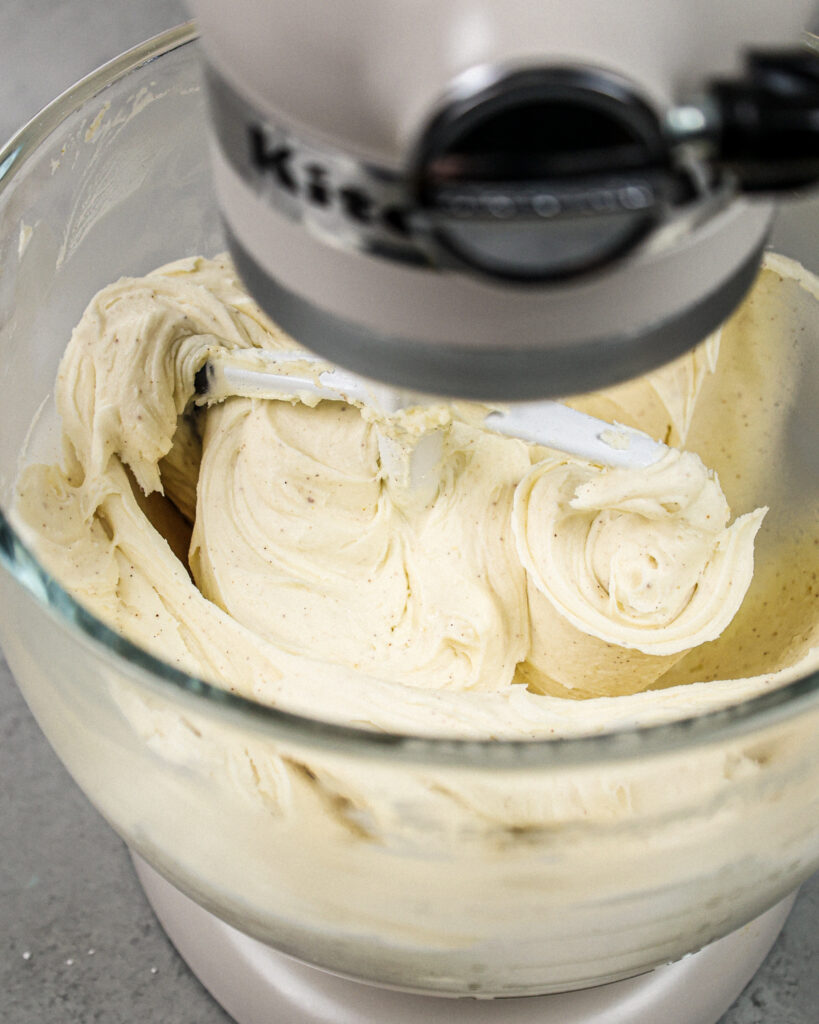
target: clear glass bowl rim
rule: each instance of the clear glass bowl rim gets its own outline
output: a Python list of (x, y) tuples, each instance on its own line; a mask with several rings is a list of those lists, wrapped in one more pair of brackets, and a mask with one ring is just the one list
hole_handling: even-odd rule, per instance
[[(819, 670), (772, 691), (726, 708), (662, 724), (635, 727), (582, 737), (529, 740), (467, 739), (378, 732), (294, 714), (237, 695), (172, 667), (115, 632), (82, 607), (39, 563), (0, 509), (0, 563), (58, 624), (70, 630), (95, 651), (127, 662), (150, 689), (208, 704), (210, 711), (273, 738), (365, 757), (390, 757), (391, 761), (446, 765), (475, 769), (528, 769), (585, 765), (646, 756), (733, 739), (796, 716), (819, 705)], [(65, 119), (112, 84), (151, 61), (199, 40), (194, 22), (188, 22), (164, 32), (119, 55), (76, 83), (44, 108), (0, 149), (0, 199), (23, 164)]]

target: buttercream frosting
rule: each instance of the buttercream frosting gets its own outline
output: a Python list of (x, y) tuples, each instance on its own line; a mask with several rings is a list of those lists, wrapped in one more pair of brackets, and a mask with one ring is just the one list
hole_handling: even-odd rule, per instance
[[(744, 463), (675, 449), (648, 470), (607, 469), (483, 429), (480, 407), (437, 403), (391, 418), (342, 402), (233, 398), (208, 408), (195, 405), (195, 374), (209, 358), (261, 349), (298, 349), (245, 294), (227, 258), (189, 258), (104, 288), (91, 302), (69, 343), (58, 377), (56, 399), (63, 426), (63, 463), (29, 466), (20, 479), (16, 519), (45, 564), (94, 614), (167, 661), (253, 699), (316, 717), (383, 730), (482, 737), (572, 735), (688, 715), (692, 709), (722, 706), (793, 678), (813, 655), (815, 622), (758, 670), (714, 673), (700, 655), (736, 620), (754, 576), (754, 542), (767, 510), (758, 493), (743, 496), (734, 519), (720, 476)], [(595, 413), (622, 407), (624, 393), (639, 396), (630, 412), (632, 423), (662, 433), (642, 413), (641, 387), (663, 406), (678, 445), (695, 432), (700, 404), (736, 341), (729, 329), (654, 377), (572, 402)], [(434, 456), (419, 477), (412, 467), (424, 445)], [(701, 670), (682, 671), (694, 653)]]

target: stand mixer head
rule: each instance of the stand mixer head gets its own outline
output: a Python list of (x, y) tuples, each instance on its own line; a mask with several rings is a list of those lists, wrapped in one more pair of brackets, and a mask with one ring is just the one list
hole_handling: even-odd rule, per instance
[(756, 273), (772, 215), (772, 196), (819, 178), (819, 57), (798, 42), (815, 4), (758, 0), (752, 5), (629, 1), (612, 9), (587, 0), (533, 4), (521, 0), (402, 4), (371, 0), (332, 5), (245, 0), (228, 8), (214, 0), (193, 0), (207, 54), (216, 187), (233, 257), (251, 293), (284, 328), (310, 349), (345, 368), (391, 385), (428, 393), (487, 400), (533, 399), (589, 390), (643, 373), (692, 347), (720, 324), (743, 298)]

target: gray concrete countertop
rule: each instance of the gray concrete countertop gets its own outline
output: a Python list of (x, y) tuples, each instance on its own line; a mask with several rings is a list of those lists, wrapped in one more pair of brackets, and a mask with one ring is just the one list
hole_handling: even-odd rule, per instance
[[(123, 844), (87, 802), (48, 746), (17, 690), (6, 663), (0, 658), (0, 993), (0, 1020), (5, 1024), (137, 1024), (152, 1020), (166, 1024), (229, 1024), (230, 1019), (205, 992), (170, 945), (142, 895)], [(181, 0), (111, 0), (104, 4), (96, 0), (12, 0), (0, 6), (0, 45), (3, 73), (0, 79), (0, 138), (5, 139), (38, 109), (84, 74), (134, 44), (186, 19)], [(819, 1014), (819, 875), (804, 887), (785, 929), (759, 973), (719, 1024), (816, 1024)]]

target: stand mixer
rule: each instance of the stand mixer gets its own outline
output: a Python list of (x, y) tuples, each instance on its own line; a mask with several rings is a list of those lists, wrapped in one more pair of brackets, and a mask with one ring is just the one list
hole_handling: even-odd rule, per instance
[[(320, 356), (351, 371), (400, 389), (501, 402), (558, 397), (643, 373), (689, 348), (720, 324), (751, 286), (767, 236), (774, 193), (810, 183), (819, 173), (811, 122), (816, 101), (814, 56), (796, 48), (812, 4), (715, 10), (703, 4), (630, 4), (609, 21), (595, 4), (428, 3), (398, 6), (381, 3), (275, 5), (195, 3), (207, 55), (216, 187), (232, 253), (247, 286), (277, 321)], [(289, 934), (283, 948), (329, 967), (325, 972), (290, 959), (262, 939), (262, 916), (281, 899), (289, 872), (310, 896), (312, 874), (326, 873), (341, 905), (372, 888), (387, 898), (378, 911), (389, 918), (391, 892), (406, 850), (373, 844), (372, 877), (349, 855), (276, 840), (274, 815), (256, 832), (256, 816), (210, 791), (207, 768), (161, 761), (112, 704), (110, 693), (166, 671), (116, 637), (100, 666), (72, 650), (70, 630), (45, 635), (36, 601), (49, 590), (20, 546), (1, 553), (29, 574), (11, 601), (4, 640), (38, 719), (76, 778), (135, 851), (138, 875), (167, 932), (203, 982), (240, 1024), (440, 1020), (622, 1024), (713, 1024), (756, 970), (789, 911), (788, 893), (806, 874), (756, 875), (761, 897), (729, 927), (733, 864), (713, 871), (713, 888), (690, 886), (710, 920), (687, 945), (665, 955), (672, 965), (597, 987), (519, 998), (444, 999), (407, 958), (405, 992), (350, 981), (331, 972), (379, 979), (365, 955), (377, 951), (378, 929), (357, 966), (335, 966), (330, 956), (347, 943), (334, 932)], [(553, 962), (590, 959), (613, 933), (615, 951), (654, 947), (641, 930), (653, 878), (630, 903), (610, 880), (622, 931), (606, 932), (592, 906), (564, 949), (548, 950)], [(291, 735), (275, 719), (241, 722), (229, 696), (185, 678), (178, 705), (192, 721), (208, 701), (227, 737), (238, 722), (242, 745), (263, 725), (288, 749), (311, 748), (312, 724)], [(177, 38), (130, 60), (145, 71), (156, 101), (143, 107), (150, 118), (196, 91), (185, 74), (171, 87), (154, 59), (191, 40)], [(680, 851), (708, 847), (709, 822), (671, 810), (644, 842), (675, 840)], [(363, 762), (376, 780), (424, 756), (376, 735), (385, 763)], [(647, 774), (667, 753), (658, 734), (647, 748), (613, 744), (627, 772), (643, 754)], [(65, 250), (69, 276), (98, 257), (100, 274), (112, 274), (91, 227), (87, 249)], [(105, 628), (61, 595), (56, 609), (97, 640)], [(154, 266), (158, 216), (136, 240), (151, 251), (122, 254), (122, 262)], [(256, 862), (240, 852), (258, 841), (271, 877), (244, 889)], [(658, 916), (674, 921), (684, 895), (657, 886)], [(485, 743), (479, 771), (508, 772), (501, 744)], [(467, 852), (446, 867), (469, 875), (463, 890), (484, 898)], [(694, 721), (691, 749), (679, 737), (667, 746), (673, 757), (705, 757)], [(748, 850), (759, 799), (730, 845)], [(535, 856), (514, 875), (507, 896), (536, 873)], [(436, 898), (461, 892), (461, 879), (442, 874)], [(56, 152), (43, 154), (43, 180), (59, 180)], [(522, 744), (522, 765), (535, 766), (545, 744)], [(459, 765), (443, 743), (439, 762), (457, 783)], [(40, 636), (53, 668), (31, 672)], [(435, 966), (451, 952), (445, 940), (424, 962)], [(436, 896), (421, 886), (416, 901), (433, 909)], [(547, 767), (576, 770), (560, 751)], [(221, 879), (229, 851), (236, 854), (235, 872)], [(462, 944), (470, 968), (485, 955)], [(109, 235), (123, 239), (115, 204)], [(528, 935), (530, 963), (545, 952)], [(115, 104), (111, 123), (132, 126)], [(127, 110), (135, 88), (120, 82)], [(742, 71), (739, 56), (747, 47), (755, 52)], [(642, 837), (624, 834), (634, 854)], [(403, 899), (415, 898), (402, 873)], [(38, 257), (36, 233), (26, 258)]]

